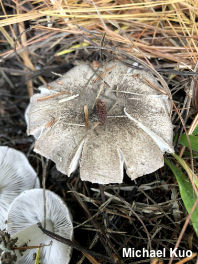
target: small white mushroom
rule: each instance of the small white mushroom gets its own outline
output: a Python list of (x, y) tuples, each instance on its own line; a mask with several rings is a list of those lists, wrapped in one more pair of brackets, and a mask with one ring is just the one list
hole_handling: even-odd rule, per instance
[(33, 187), (39, 188), (40, 186), (38, 178), (36, 177), (36, 173), (31, 166), (23, 153), (14, 149), (5, 146), (1, 146), (0, 149), (0, 230), (5, 229), (5, 225), (6, 215), (9, 206), (16, 197), (21, 193), (26, 190), (32, 189)]
[[(11, 235), (12, 240), (18, 236), (18, 241), (15, 243), (17, 247), (21, 247), (25, 244), (28, 246), (39, 246), (41, 243), (47, 246), (42, 247), (40, 251), (40, 264), (68, 264), (70, 260), (72, 249), (66, 245), (48, 237), (38, 228), (37, 223), (40, 222), (44, 225), (44, 214), (43, 193), (43, 189), (31, 189), (33, 190), (26, 191), (19, 195), (11, 204), (7, 216), (7, 230)], [(46, 199), (46, 229), (47, 229), (68, 239), (72, 240), (73, 236), (73, 231), (72, 218), (68, 208), (61, 198), (57, 195), (47, 189), (45, 193)], [(22, 251), (23, 257), (18, 250), (15, 250), (17, 258), (17, 263), (24, 264), (34, 264), (33, 256), (37, 249), (28, 249), (23, 252)]]
[[(172, 143), (173, 135), (173, 128), (171, 123), (170, 114), (171, 103), (169, 98), (170, 92), (165, 82), (163, 82), (164, 87), (160, 86), (155, 77), (149, 72), (137, 70), (132, 71), (129, 67), (119, 62), (108, 62), (100, 68), (91, 81), (94, 71), (87, 65), (76, 66), (57, 81), (51, 83), (38, 88), (46, 94), (37, 94), (32, 97), (29, 116), (28, 134), (34, 134), (43, 127), (47, 128), (40, 136), (35, 145), (35, 151), (55, 162), (58, 170), (65, 174), (70, 175), (80, 165), (80, 175), (82, 180), (103, 184), (114, 183), (122, 183), (123, 179), (123, 167), (125, 167), (127, 174), (132, 180), (140, 176), (153, 172), (164, 165), (163, 152), (174, 152)], [(84, 105), (88, 111), (88, 120), (85, 121)], [(62, 93), (68, 91), (71, 95), (66, 95)], [(96, 121), (100, 121), (100, 124), (96, 125)], [(97, 78), (98, 74), (103, 77)], [(50, 86), (50, 90), (46, 89)]]

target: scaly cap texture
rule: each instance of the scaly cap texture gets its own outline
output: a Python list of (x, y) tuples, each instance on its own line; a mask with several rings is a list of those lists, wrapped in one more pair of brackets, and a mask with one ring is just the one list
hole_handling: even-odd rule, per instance
[[(163, 166), (163, 152), (174, 152), (172, 145), (172, 139), (173, 135), (170, 117), (170, 101), (166, 91), (170, 92), (168, 88), (164, 89), (152, 74), (147, 71), (141, 70), (133, 70), (121, 63), (122, 62), (113, 62), (104, 63), (94, 76), (94, 70), (85, 64), (75, 67), (58, 80), (46, 85), (40, 87), (41, 94), (37, 94), (32, 97), (29, 115), (29, 119), (28, 134), (36, 134), (38, 130), (42, 131), (35, 145), (35, 151), (55, 162), (58, 170), (69, 175), (80, 165), (80, 175), (82, 180), (103, 184), (114, 183), (122, 183), (123, 179), (123, 167), (125, 167), (127, 174), (132, 180), (138, 177), (152, 172)], [(89, 123), (88, 130), (85, 121), (84, 108), (85, 104), (88, 108)], [(100, 120), (100, 124), (96, 123)], [(64, 94), (68, 92), (71, 94)]]

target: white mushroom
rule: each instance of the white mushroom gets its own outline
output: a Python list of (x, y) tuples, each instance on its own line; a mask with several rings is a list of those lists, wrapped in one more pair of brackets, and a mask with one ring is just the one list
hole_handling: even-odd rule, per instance
[[(44, 132), (45, 128), (46, 127), (40, 127), (40, 129), (36, 130), (35, 133), (32, 134), (36, 141), (38, 139), (40, 135)], [(24, 115), (27, 126), (29, 125), (29, 115), (30, 107), (30, 103), (29, 103), (25, 111), (25, 114)]]
[(24, 116), (27, 126), (28, 125), (29, 119), (28, 117), (30, 108), (30, 103), (29, 103), (25, 111)]
[(26, 190), (32, 189), (33, 187), (39, 188), (40, 186), (38, 178), (36, 178), (36, 174), (23, 153), (14, 149), (5, 146), (1, 146), (0, 149), (0, 230), (5, 229), (5, 223), (7, 211), (9, 206), (16, 197), (21, 193)]
[[(25, 243), (29, 246), (39, 246), (41, 243), (47, 245), (47, 246), (41, 248), (40, 255), (40, 263), (45, 264), (66, 264), (70, 261), (72, 249), (66, 245), (52, 239), (46, 235), (38, 228), (37, 223), (40, 222), (44, 225), (44, 214), (43, 193), (43, 189), (31, 189), (33, 190), (26, 191), (19, 195), (11, 204), (7, 216), (7, 230), (11, 235), (11, 239), (18, 237), (16, 244), (17, 247), (22, 247)], [(47, 229), (68, 239), (72, 240), (73, 236), (73, 231), (72, 218), (66, 205), (60, 197), (47, 189), (45, 194), (46, 198), (46, 229)], [(22, 252), (23, 256), (22, 257), (18, 250), (14, 250), (17, 256), (17, 263), (26, 264), (34, 263), (33, 256), (37, 249), (29, 249)]]
[[(172, 145), (173, 131), (170, 116), (170, 100), (166, 93), (170, 94), (168, 87), (162, 87), (151, 73), (145, 71), (135, 70), (131, 73), (131, 69), (119, 62), (109, 62), (98, 70), (97, 74), (91, 79), (94, 72), (88, 65), (84, 65), (76, 66), (57, 81), (51, 83), (40, 87), (42, 94), (37, 94), (32, 97), (29, 116), (28, 134), (33, 134), (45, 127), (45, 129), (38, 139), (35, 145), (35, 151), (55, 162), (58, 170), (65, 174), (70, 175), (80, 165), (80, 175), (82, 180), (105, 184), (112, 183), (122, 183), (123, 179), (123, 167), (125, 167), (127, 174), (132, 180), (140, 176), (153, 172), (164, 165), (163, 152), (175, 152)], [(88, 127), (85, 121), (84, 106), (88, 107)], [(100, 121), (99, 126), (94, 122)], [(67, 91), (71, 95), (65, 95)], [(103, 77), (97, 78), (98, 74)]]

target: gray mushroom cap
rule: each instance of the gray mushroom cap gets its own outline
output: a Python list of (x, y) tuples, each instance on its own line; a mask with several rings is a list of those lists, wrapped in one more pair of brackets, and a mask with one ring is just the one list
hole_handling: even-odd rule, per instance
[[(164, 152), (174, 152), (172, 144), (173, 132), (170, 116), (170, 101), (166, 92), (170, 93), (169, 88), (160, 86), (155, 77), (150, 73), (143, 70), (133, 70), (131, 74), (131, 69), (119, 62), (109, 62), (99, 69), (96, 75), (91, 79), (94, 71), (86, 64), (75, 67), (58, 80), (49, 84), (39, 87), (43, 94), (37, 94), (32, 97), (29, 116), (28, 134), (35, 134), (39, 129), (43, 128), (43, 132), (38, 139), (35, 146), (35, 151), (55, 162), (58, 170), (69, 175), (80, 165), (80, 175), (82, 180), (105, 184), (112, 183), (122, 183), (123, 179), (123, 167), (125, 167), (127, 174), (132, 180), (140, 176), (153, 172), (164, 165), (163, 156)], [(101, 99), (104, 103), (107, 109), (107, 117), (104, 124), (95, 126), (95, 122), (98, 121), (96, 110), (96, 99)], [(88, 105), (89, 121), (89, 130), (86, 129), (85, 123), (84, 106)], [(105, 72), (106, 69), (107, 71), (102, 77), (96, 80), (97, 76)], [(61, 94), (59, 92), (70, 92), (71, 95)], [(48, 124), (54, 120), (50, 127)], [(49, 96), (57, 94), (57, 96), (49, 97)], [(46, 97), (48, 99), (39, 100)], [(97, 114), (102, 114), (104, 118), (103, 112)]]
[[(47, 236), (38, 228), (37, 223), (41, 221), (42, 225), (44, 221), (44, 214), (43, 191), (42, 189), (33, 189), (24, 192), (15, 199), (10, 206), (7, 215), (7, 230), (10, 234), (12, 238), (18, 237), (16, 244), (17, 247), (22, 247), (25, 241), (28, 246), (39, 246), (41, 243), (48, 246), (41, 247), (40, 251), (40, 259), (39, 263), (44, 264), (61, 264), (63, 263), (68, 264), (71, 258), (72, 248)], [(54, 233), (66, 238), (72, 240), (73, 236), (73, 230), (72, 217), (67, 206), (59, 196), (48, 190), (45, 191), (46, 203), (46, 217), (47, 229)], [(22, 257), (18, 255), (17, 263), (24, 264), (34, 264), (33, 256), (37, 249), (29, 249), (24, 252)]]
[(32, 189), (32, 188), (36, 187), (36, 188), (40, 187), (39, 181), (36, 177), (36, 173), (31, 166), (28, 161), (24, 154), (14, 149), (5, 146), (1, 146), (0, 149), (0, 228), (1, 230), (5, 229), (5, 223), (7, 211), (9, 206), (16, 197), (21, 193), (26, 190)]
[[(27, 126), (29, 125), (29, 115), (30, 107), (30, 103), (29, 103), (25, 111), (25, 114), (24, 115)], [(36, 141), (39, 137), (43, 132), (43, 130), (46, 128), (40, 127), (40, 129), (37, 129), (35, 133), (33, 133), (33, 135)]]

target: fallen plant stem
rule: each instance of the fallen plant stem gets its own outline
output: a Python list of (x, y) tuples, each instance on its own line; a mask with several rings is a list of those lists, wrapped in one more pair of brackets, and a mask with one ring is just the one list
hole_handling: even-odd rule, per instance
[[(114, 253), (117, 253), (114, 248), (111, 242), (106, 235), (105, 231), (101, 228), (99, 224), (93, 219), (89, 219), (97, 230), (100, 230), (100, 232), (97, 232), (98, 235), (102, 243), (109, 255), (112, 263), (115, 263), (114, 258), (110, 249), (110, 246), (112, 250), (113, 248)], [(81, 197), (75, 192), (73, 192), (73, 194), (80, 204), (85, 211), (89, 218), (92, 218), (92, 216), (85, 205), (81, 199)], [(71, 191), (75, 191), (72, 186), (68, 182), (68, 186)], [(105, 239), (104, 239), (102, 235), (106, 236), (105, 237)], [(107, 245), (106, 241), (107, 241), (109, 245)]]
[(149, 233), (145, 225), (139, 216), (135, 212), (132, 208), (120, 195), (115, 192), (115, 190), (113, 190), (116, 196), (126, 205), (129, 209), (138, 219), (141, 223), (144, 228), (148, 238), (148, 242), (150, 249), (152, 249), (150, 235), (149, 237)]
[(173, 106), (175, 109), (180, 119), (186, 134), (189, 146), (190, 154), (191, 165), (191, 169), (194, 173), (193, 158), (191, 143), (189, 137), (189, 136), (186, 129), (185, 124), (182, 117), (181, 116), (175, 104), (174, 103), (175, 102), (171, 102), (173, 103)]
[[(178, 249), (178, 247), (180, 243), (186, 229), (193, 213), (198, 203), (198, 197), (194, 204), (188, 216), (182, 229), (180, 235), (174, 248), (174, 249)], [(171, 264), (174, 258), (174, 254), (173, 254), (168, 264)]]
[(177, 264), (182, 264), (187, 262), (191, 260), (197, 256), (197, 253), (193, 253), (191, 257), (187, 257), (176, 263)]
[(46, 226), (46, 197), (45, 193), (46, 183), (46, 164), (45, 164), (43, 156), (41, 156), (42, 165), (43, 169), (43, 177), (42, 181), (43, 189), (43, 201), (44, 209), (43, 207), (44, 213), (44, 229)]
[(99, 258), (112, 263), (116, 263), (112, 261), (111, 258), (110, 258), (106, 256), (91, 250), (79, 245), (76, 243), (70, 240), (56, 234), (42, 227), (41, 223), (37, 223), (38, 227), (41, 229), (43, 233), (56, 240), (80, 251), (88, 254), (94, 257)]

